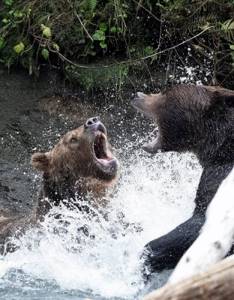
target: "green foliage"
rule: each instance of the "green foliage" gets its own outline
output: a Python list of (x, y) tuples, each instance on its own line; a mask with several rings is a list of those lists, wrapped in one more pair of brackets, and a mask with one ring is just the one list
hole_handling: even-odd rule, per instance
[(102, 49), (103, 49), (107, 48), (106, 39), (107, 24), (105, 23), (100, 23), (99, 27), (100, 28), (96, 30), (92, 37), (94, 41), (99, 41), (99, 44)]
[(49, 51), (48, 50), (44, 48), (43, 50), (42, 48), (41, 54), (45, 60), (48, 60), (49, 56)]
[(5, 43), (5, 41), (3, 37), (0, 37), (0, 51), (3, 47), (4, 49)]
[(11, 6), (13, 4), (14, 0), (3, 0), (3, 3), (8, 6)]
[(43, 36), (48, 39), (50, 39), (52, 35), (50, 27), (46, 26), (43, 24), (41, 24), (41, 26), (42, 36)]
[[(211, 52), (220, 53), (233, 57), (234, 33), (234, 0), (226, 0), (193, 1), (185, 0), (145, 0), (141, 1), (131, 0), (59, 0), (55, 1), (47, 0), (3, 0), (0, 10), (0, 62), (9, 68), (13, 65), (19, 64), (28, 69), (30, 74), (37, 74), (41, 65), (46, 63), (59, 65), (71, 79), (71, 72), (85, 86), (89, 88), (99, 82), (97, 75), (93, 76), (88, 72), (96, 73), (92, 67), (89, 72), (77, 68), (79, 64), (93, 64), (104, 59), (127, 61), (138, 60), (142, 62), (137, 68), (150, 63), (156, 65), (162, 56), (166, 61), (168, 53), (161, 55), (155, 55), (152, 59), (145, 61), (140, 58), (150, 56), (156, 52), (173, 46), (178, 43), (190, 38), (206, 28), (207, 33), (200, 38), (188, 43), (193, 47), (195, 56), (205, 52), (209, 48)], [(129, 71), (125, 63), (124, 67), (109, 68), (109, 72), (104, 68), (107, 78), (117, 80), (119, 86)], [(101, 67), (97, 67), (98, 71), (101, 72)]]
[(221, 23), (221, 30), (222, 30), (225, 37), (230, 43), (234, 42), (234, 19), (229, 19), (227, 20), (223, 23)]
[(14, 50), (16, 54), (20, 54), (24, 51), (25, 47), (24, 43), (22, 42), (19, 43), (13, 47)]
[(88, 5), (88, 9), (92, 12), (94, 11), (97, 5), (97, 0), (87, 0)]
[(80, 83), (86, 90), (90, 90), (94, 87), (96, 88), (103, 89), (110, 88), (114, 86), (118, 89), (124, 84), (129, 70), (128, 66), (115, 64), (104, 68), (101, 66), (95, 65), (91, 65), (87, 68), (78, 68), (75, 66), (68, 65), (65, 69), (65, 73), (68, 79), (76, 83)]

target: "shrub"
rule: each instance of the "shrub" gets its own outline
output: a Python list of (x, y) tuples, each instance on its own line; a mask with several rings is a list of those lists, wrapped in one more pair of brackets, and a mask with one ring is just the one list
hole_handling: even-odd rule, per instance
[[(29, 73), (38, 75), (41, 65), (57, 65), (70, 79), (72, 74), (84, 85), (89, 88), (101, 81), (95, 79), (95, 68), (91, 67), (89, 71), (85, 70), (81, 65), (95, 64), (98, 60), (100, 69), (102, 60), (110, 60), (112, 66), (115, 61), (123, 63), (124, 67), (110, 68), (107, 78), (114, 73), (113, 79), (120, 75), (123, 81), (129, 70), (142, 68), (151, 69), (160, 68), (189, 55), (186, 51), (188, 45), (197, 64), (204, 65), (204, 60), (208, 59), (213, 69), (212, 76), (213, 80), (227, 80), (227, 74), (233, 73), (234, 53), (234, 0), (207, 1), (171, 0), (105, 0), (2, 0), (0, 11), (0, 62), (9, 68), (14, 65), (20, 65), (28, 69)], [(190, 38), (202, 31), (207, 30), (206, 32), (195, 39)], [(169, 48), (169, 50), (157, 55), (153, 54)], [(186, 40), (180, 47), (172, 47)], [(92, 76), (87, 76), (87, 72), (92, 72)]]

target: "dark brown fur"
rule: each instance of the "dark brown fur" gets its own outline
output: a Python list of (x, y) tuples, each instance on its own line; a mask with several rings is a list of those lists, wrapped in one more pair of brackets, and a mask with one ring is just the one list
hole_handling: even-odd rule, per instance
[(234, 159), (234, 91), (218, 87), (186, 85), (179, 85), (171, 88), (162, 93), (147, 95), (139, 93), (133, 102), (133, 106), (155, 120), (158, 126), (158, 135), (156, 139), (148, 144), (144, 145), (144, 149), (148, 152), (154, 154), (160, 151), (175, 151), (182, 152), (189, 151), (194, 153), (198, 157), (203, 169), (195, 200), (196, 206), (192, 217), (167, 234), (157, 239), (152, 241), (146, 245), (144, 254), (146, 258), (146, 264), (150, 272), (167, 268), (173, 268), (184, 253), (197, 237), (205, 219), (205, 214), (207, 207), (214, 196), (221, 182), (229, 173), (233, 167)]

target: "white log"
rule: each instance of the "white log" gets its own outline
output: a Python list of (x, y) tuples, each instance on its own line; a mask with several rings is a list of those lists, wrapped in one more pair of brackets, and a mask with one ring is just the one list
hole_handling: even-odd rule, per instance
[(217, 262), (226, 256), (232, 246), (234, 239), (234, 167), (233, 169), (226, 179), (223, 181), (216, 194), (209, 206), (207, 212), (206, 221), (198, 238), (185, 253), (179, 262), (174, 271), (169, 279), (169, 283), (174, 283), (202, 271), (206, 270), (211, 265)]
[(184, 280), (178, 283), (174, 284), (168, 283), (163, 287), (145, 296), (143, 300), (234, 300), (234, 257), (233, 255), (214, 265), (207, 271)]

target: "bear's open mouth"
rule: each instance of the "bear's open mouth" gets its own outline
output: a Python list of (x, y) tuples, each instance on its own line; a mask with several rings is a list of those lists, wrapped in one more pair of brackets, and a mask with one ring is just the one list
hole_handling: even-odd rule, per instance
[(106, 166), (107, 165), (114, 159), (115, 159), (108, 147), (107, 141), (107, 137), (106, 136), (103, 132), (99, 131), (95, 134), (95, 136), (93, 145), (93, 149), (94, 155), (97, 161), (102, 164)]

